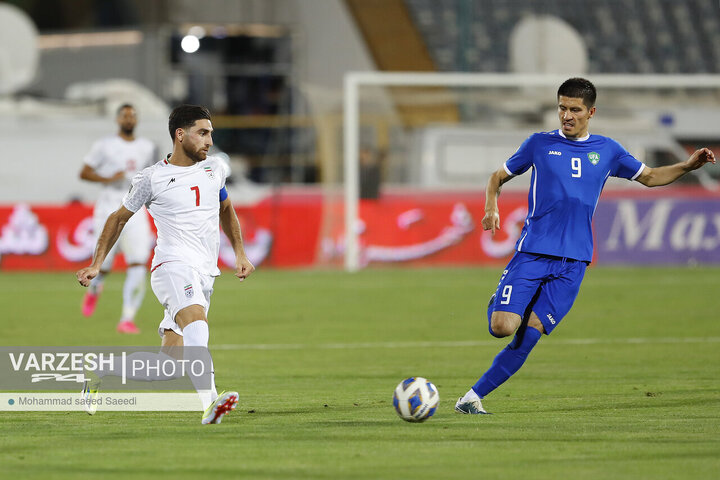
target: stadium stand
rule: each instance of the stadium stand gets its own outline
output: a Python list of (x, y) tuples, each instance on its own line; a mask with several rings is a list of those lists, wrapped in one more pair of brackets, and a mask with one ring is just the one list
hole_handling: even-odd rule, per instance
[(549, 15), (558, 17), (574, 27), (585, 41), (589, 55), (589, 73), (720, 73), (720, 9), (717, 3), (706, 0), (611, 0), (600, 2), (589, 0), (541, 0), (530, 2), (523, 0), (404, 0), (424, 39), (439, 71), (509, 72), (509, 37), (515, 25), (523, 18), (530, 15)]

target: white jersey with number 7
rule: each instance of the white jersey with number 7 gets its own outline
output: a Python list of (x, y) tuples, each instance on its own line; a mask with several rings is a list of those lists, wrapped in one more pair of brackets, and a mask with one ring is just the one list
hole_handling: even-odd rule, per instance
[(129, 191), (123, 199), (123, 205), (129, 210), (135, 212), (145, 205), (153, 219), (158, 233), (157, 243), (152, 264), (153, 269), (165, 262), (180, 262), (192, 267), (202, 274), (216, 276), (220, 274), (217, 264), (219, 248), (219, 196), (229, 172), (227, 164), (217, 157), (210, 156), (192, 166), (183, 167), (171, 164), (165, 159), (143, 170), (134, 177)]

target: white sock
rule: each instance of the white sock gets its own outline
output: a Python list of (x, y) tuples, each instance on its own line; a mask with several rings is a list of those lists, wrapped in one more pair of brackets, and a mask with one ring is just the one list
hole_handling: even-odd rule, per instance
[[(197, 320), (192, 322), (183, 328), (183, 344), (187, 347), (203, 347), (207, 348), (209, 340), (209, 330), (207, 322), (203, 320)], [(213, 403), (213, 389), (201, 388), (198, 384), (199, 379), (190, 375), (203, 406), (204, 411)], [(214, 386), (214, 374), (211, 381)]]
[(135, 316), (141, 305), (146, 291), (146, 266), (137, 265), (128, 268), (127, 271), (123, 289), (123, 298), (122, 321), (134, 321)]
[(473, 389), (470, 389), (462, 398), (460, 401), (461, 403), (479, 401), (481, 400), (479, 396), (477, 394)]
[(94, 295), (99, 293), (101, 290), (103, 285), (105, 273), (100, 271), (96, 277), (92, 279), (89, 288), (90, 293)]
[(184, 327), (182, 331), (183, 337), (183, 346), (198, 346), (207, 347), (209, 340), (209, 332), (208, 323), (203, 320), (195, 320)]
[(211, 402), (213, 402), (217, 399), (218, 395), (218, 394), (215, 383), (214, 363), (211, 363)]

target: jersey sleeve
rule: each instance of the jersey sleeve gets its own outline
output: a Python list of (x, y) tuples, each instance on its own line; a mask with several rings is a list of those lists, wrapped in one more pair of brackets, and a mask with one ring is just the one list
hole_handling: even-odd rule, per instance
[(91, 149), (84, 158), (84, 163), (96, 170), (102, 163), (104, 158), (103, 153), (103, 145), (101, 141), (97, 141), (92, 145)]
[(535, 135), (528, 137), (518, 149), (504, 164), (505, 171), (510, 175), (520, 175), (527, 171), (533, 164), (533, 147)]
[(642, 172), (645, 167), (645, 165), (633, 156), (622, 146), (618, 143), (614, 141), (616, 150), (615, 155), (615, 160), (611, 174), (613, 176), (630, 180), (635, 180)]
[(152, 197), (152, 189), (151, 178), (152, 168), (146, 168), (135, 175), (132, 180), (130, 189), (125, 195), (123, 199), (123, 206), (132, 212), (136, 212), (150, 201)]

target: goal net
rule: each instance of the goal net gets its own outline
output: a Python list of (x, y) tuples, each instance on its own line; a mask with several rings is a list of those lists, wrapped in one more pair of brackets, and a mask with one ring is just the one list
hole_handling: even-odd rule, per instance
[[(371, 253), (375, 259), (413, 254), (377, 248), (370, 252), (362, 251), (359, 239), (364, 227), (359, 215), (360, 197), (376, 197), (381, 178), (384, 190), (431, 191), (473, 191), (482, 196), (488, 179), (531, 133), (558, 129), (556, 97), (557, 87), (570, 76), (515, 74), (349, 72), (345, 77), (343, 125), (344, 265), (346, 270), (355, 271), (368, 261), (362, 257)], [(720, 146), (720, 75), (622, 75), (594, 74), (586, 75), (598, 88), (597, 112), (590, 125), (591, 132), (613, 137), (639, 159), (652, 167), (683, 160), (697, 146)], [(717, 190), (720, 167), (710, 167), (696, 172), (682, 180), (704, 189)], [(463, 211), (452, 210), (457, 219), (436, 241), (452, 242), (453, 228), (462, 228)], [(507, 183), (503, 190), (527, 190), (527, 179)], [(608, 182), (606, 189), (635, 188), (633, 182)], [(405, 220), (398, 217), (398, 223), (413, 222), (413, 209), (408, 209)]]

